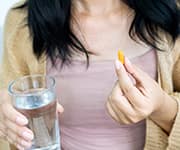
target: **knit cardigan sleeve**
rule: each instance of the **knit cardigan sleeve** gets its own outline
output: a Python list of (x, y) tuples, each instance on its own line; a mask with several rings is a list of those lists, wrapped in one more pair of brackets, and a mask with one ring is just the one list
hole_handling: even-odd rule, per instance
[[(1, 61), (0, 70), (0, 90), (7, 90), (8, 86), (9, 83), (13, 80), (19, 77), (24, 75), (29, 74), (28, 68), (23, 57), (23, 55), (22, 48), (16, 43), (20, 43), (22, 42), (18, 42), (21, 40), (19, 28), (23, 19), (23, 13), (22, 13), (17, 10), (10, 9), (6, 17), (4, 28), (3, 41), (3, 56)], [(5, 141), (0, 139), (0, 150), (16, 150), (16, 148)]]
[(3, 58), (1, 67), (0, 72), (0, 89), (7, 89), (9, 83), (13, 80), (18, 78), (19, 77), (32, 74), (45, 74), (45, 65), (46, 67), (45, 59), (46, 61), (45, 56), (42, 56), (40, 60), (37, 60), (36, 57), (33, 52), (31, 35), (30, 34), (28, 27), (26, 24), (27, 10), (23, 9), (12, 9), (16, 6), (18, 6), (24, 2), (24, 0), (22, 0), (11, 8), (8, 13), (7, 15), (5, 24), (4, 29), (4, 41)]
[[(13, 10), (11, 9), (8, 14), (6, 18), (4, 37), (4, 53), (2, 63), (0, 70), (0, 89), (7, 89), (8, 84), (13, 80), (21, 76), (38, 73), (39, 74), (45, 73), (44, 71), (45, 63), (39, 63), (35, 58), (32, 52), (32, 44), (28, 36), (28, 29), (23, 27), (22, 21), (26, 13), (19, 10)], [(173, 75), (174, 91), (175, 92), (169, 93), (178, 103), (179, 108), (173, 127), (169, 136), (158, 126), (153, 122), (151, 120), (147, 120), (147, 126), (150, 130), (147, 131), (146, 149), (147, 150), (180, 150), (180, 51), (180, 42), (178, 41), (175, 46), (174, 51), (179, 53), (174, 54), (176, 62), (175, 60)], [(8, 144), (0, 140), (0, 149), (4, 150), (8, 150)]]
[(22, 24), (23, 26), (22, 21), (23, 13), (22, 13), (17, 10), (13, 11), (14, 10), (10, 10), (7, 15), (5, 24), (4, 29), (3, 54), (0, 72), (0, 89), (7, 89), (9, 83), (13, 80), (23, 75), (25, 75), (29, 73), (26, 61), (23, 54), (26, 49), (23, 50), (21, 46), (21, 41), (20, 43), (21, 38), (20, 35), (22, 35), (20, 30), (19, 29), (21, 26)]
[[(147, 120), (147, 132), (145, 150), (180, 150), (180, 39), (178, 39), (173, 50), (173, 62), (174, 60), (172, 77), (173, 87), (173, 91), (171, 92), (169, 92), (169, 94), (173, 99), (177, 101), (178, 106), (178, 110), (172, 129), (168, 136), (157, 124), (155, 124), (152, 120), (148, 119)], [(167, 112), (168, 114), (168, 109)]]
[(166, 149), (171, 150), (180, 150), (180, 38), (179, 38), (176, 43), (174, 50), (175, 52), (176, 50), (176, 55), (173, 57), (177, 60), (174, 65), (173, 74), (173, 81), (174, 85), (173, 83), (174, 92), (170, 94), (177, 102), (178, 104), (178, 112), (176, 118), (174, 122), (174, 124), (168, 139), (168, 148)]

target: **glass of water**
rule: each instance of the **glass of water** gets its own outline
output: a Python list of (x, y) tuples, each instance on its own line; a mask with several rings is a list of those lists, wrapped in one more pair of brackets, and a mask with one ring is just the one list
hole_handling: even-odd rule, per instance
[(56, 111), (57, 101), (56, 103), (55, 86), (55, 79), (52, 77), (41, 75), (32, 75), (28, 76), (25, 76), (15, 80), (9, 86), (9, 92), (12, 98), (12, 103), (16, 110), (25, 115), (28, 119), (28, 127), (32, 130), (34, 134), (34, 138), (32, 146), (29, 150), (60, 150), (60, 135), (57, 112)]

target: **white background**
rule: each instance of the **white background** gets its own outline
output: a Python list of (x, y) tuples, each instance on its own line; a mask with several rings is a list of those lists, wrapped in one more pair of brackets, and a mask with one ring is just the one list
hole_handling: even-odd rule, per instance
[(6, 14), (9, 9), (14, 3), (18, 2), (18, 0), (1, 0), (0, 3), (0, 58), (1, 60), (2, 53), (3, 49), (2, 51), (3, 44), (2, 43), (3, 39), (2, 34), (3, 36), (3, 27)]

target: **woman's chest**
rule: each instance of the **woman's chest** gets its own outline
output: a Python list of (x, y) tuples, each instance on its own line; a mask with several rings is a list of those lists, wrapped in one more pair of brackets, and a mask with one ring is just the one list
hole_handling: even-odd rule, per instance
[[(106, 114), (106, 110), (105, 105), (108, 97), (111, 91), (117, 80), (117, 77), (114, 66), (114, 60), (102, 61), (90, 61), (90, 65), (87, 69), (86, 66), (85, 61), (79, 61), (77, 60), (72, 62), (71, 66), (66, 66), (66, 65), (62, 68), (60, 68), (61, 63), (58, 63), (58, 66), (55, 68), (51, 67), (50, 61), (48, 61), (47, 74), (55, 77), (56, 81), (56, 91), (58, 98), (65, 108), (67, 112), (70, 111), (72, 116), (76, 116), (75, 118), (81, 114), (82, 114), (82, 117), (86, 117), (85, 112), (94, 116), (93, 112), (99, 112), (94, 115), (100, 114)], [(131, 59), (131, 61), (144, 71), (150, 75), (154, 79), (158, 78), (157, 77), (156, 58), (156, 54), (154, 50), (152, 50), (138, 57)], [(105, 113), (100, 112), (102, 111)]]
[(85, 25), (81, 27), (81, 31), (77, 30), (75, 30), (75, 34), (85, 47), (86, 49), (94, 54), (90, 56), (92, 60), (111, 60), (115, 59), (117, 55), (117, 51), (120, 49), (124, 52), (127, 57), (131, 59), (131, 58), (139, 56), (145, 53), (150, 50), (150, 47), (141, 42), (137, 42), (131, 39), (129, 35), (129, 25), (127, 24), (107, 24), (99, 25), (97, 22), (97, 25), (93, 25), (91, 26)]

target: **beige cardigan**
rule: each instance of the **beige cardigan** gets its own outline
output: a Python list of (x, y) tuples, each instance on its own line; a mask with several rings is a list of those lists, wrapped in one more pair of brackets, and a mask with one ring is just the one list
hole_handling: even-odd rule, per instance
[[(11, 9), (8, 14), (6, 20), (5, 26), (4, 41), (4, 55), (2, 65), (0, 69), (1, 72), (0, 77), (0, 89), (7, 89), (8, 83), (12, 80), (16, 79), (18, 77), (30, 74), (46, 74), (46, 60), (43, 56), (39, 63), (33, 54), (32, 49), (32, 43), (29, 33), (28, 28), (23, 26), (23, 20), (26, 15), (26, 10), (15, 10)], [(159, 83), (164, 90), (170, 95), (173, 96), (176, 101), (180, 104), (180, 43), (180, 39), (178, 39), (174, 48), (173, 49), (167, 44), (166, 40), (160, 46), (166, 51), (164, 52), (157, 51), (158, 61), (158, 71)], [(155, 123), (148, 119), (147, 120), (146, 141), (145, 150), (180, 150), (180, 109), (179, 109), (171, 132), (169, 136), (158, 126)], [(7, 142), (0, 140), (0, 150), (9, 150), (9, 146)]]

